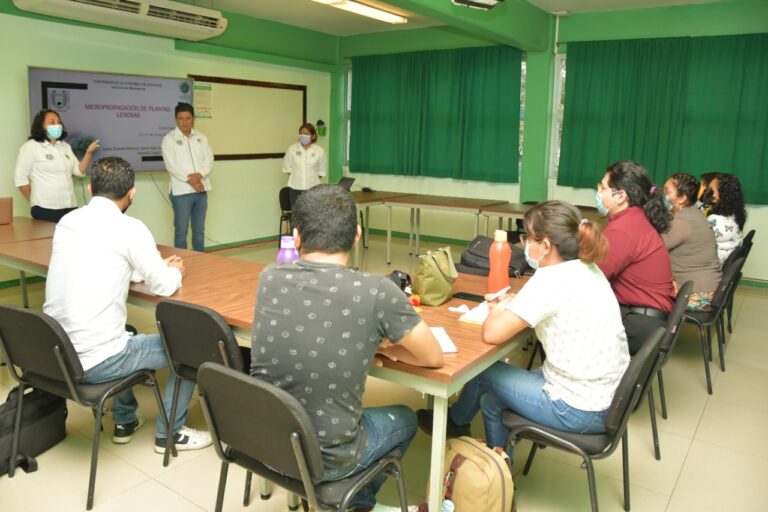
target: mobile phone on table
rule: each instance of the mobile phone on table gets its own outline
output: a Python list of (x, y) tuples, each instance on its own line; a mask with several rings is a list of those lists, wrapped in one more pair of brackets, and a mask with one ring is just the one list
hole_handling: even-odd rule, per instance
[(453, 295), (453, 298), (461, 299), (478, 302), (483, 302), (485, 298), (481, 295), (473, 294), (465, 292), (458, 292)]

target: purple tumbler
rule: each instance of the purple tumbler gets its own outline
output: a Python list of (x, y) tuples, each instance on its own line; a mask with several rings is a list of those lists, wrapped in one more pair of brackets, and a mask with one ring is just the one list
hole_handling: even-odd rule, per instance
[(277, 255), (276, 262), (281, 263), (290, 263), (298, 259), (299, 255), (296, 249), (293, 236), (281, 236), (280, 249)]

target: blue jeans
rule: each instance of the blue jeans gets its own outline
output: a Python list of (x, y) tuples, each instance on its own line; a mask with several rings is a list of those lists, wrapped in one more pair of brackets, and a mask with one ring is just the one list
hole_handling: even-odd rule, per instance
[[(365, 408), (362, 414), (361, 421), (365, 428), (367, 433), (366, 447), (356, 465), (352, 470), (344, 472), (326, 471), (323, 477), (323, 481), (333, 481), (342, 479), (361, 472), (375, 463), (391, 451), (396, 448), (404, 455), (416, 433), (417, 427), (417, 419), (415, 414), (409, 407), (402, 405), (372, 408)], [(362, 508), (373, 507), (376, 502), (375, 496), (387, 478), (386, 475), (380, 475), (364, 487), (352, 498), (349, 508)]]
[(192, 246), (193, 250), (201, 252), (204, 250), (204, 227), (207, 208), (207, 192), (201, 192), (181, 195), (170, 195), (174, 213), (174, 246), (178, 248), (187, 249), (187, 233), (191, 220), (192, 238)]
[[(593, 412), (580, 410), (570, 406), (561, 400), (552, 400), (543, 390), (545, 382), (542, 370), (528, 371), (515, 366), (497, 362), (465, 385), (458, 400), (449, 410), (450, 417), (457, 425), (468, 425), (480, 409), (482, 412), (485, 429), (486, 441), (490, 447), (505, 447), (509, 432), (501, 422), (502, 410), (509, 409), (522, 416), (543, 425), (565, 431), (579, 433), (599, 433), (605, 431), (604, 422), (606, 411)], [(508, 454), (512, 459), (511, 446)]]
[[(117, 379), (128, 375), (140, 369), (158, 369), (168, 367), (168, 362), (159, 334), (138, 334), (129, 338), (124, 350), (112, 356), (86, 371), (86, 376), (82, 383), (99, 383)], [(112, 414), (116, 424), (130, 423), (134, 421), (138, 404), (131, 388), (116, 394), (112, 400)], [(183, 426), (186, 419), (188, 406), (195, 386), (194, 382), (182, 379), (180, 386), (173, 432), (178, 432)], [(176, 377), (174, 373), (170, 371), (163, 399), (164, 408), (169, 420)], [(167, 437), (160, 413), (156, 421), (156, 437), (163, 439)]]

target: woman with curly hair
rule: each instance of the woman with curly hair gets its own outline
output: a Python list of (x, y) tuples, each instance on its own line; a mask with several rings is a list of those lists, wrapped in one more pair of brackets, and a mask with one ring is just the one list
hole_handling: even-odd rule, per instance
[(714, 205), (707, 218), (711, 225), (716, 237), (718, 249), (718, 257), (721, 265), (734, 250), (741, 245), (743, 238), (743, 231), (747, 216), (740, 182), (736, 176), (729, 174), (721, 174), (709, 184), (712, 191)]
[(82, 160), (78, 161), (69, 144), (65, 142), (67, 132), (58, 113), (51, 109), (40, 110), (32, 122), (29, 139), (19, 150), (15, 171), (15, 184), (31, 205), (31, 217), (51, 222), (58, 222), (64, 215), (78, 207), (71, 176), (84, 177), (94, 151), (99, 148), (99, 141), (95, 140), (87, 148)]
[(679, 285), (689, 280), (693, 282), (693, 292), (689, 298), (687, 309), (693, 311), (707, 311), (711, 309), (711, 302), (715, 291), (721, 279), (720, 263), (718, 259), (715, 236), (707, 220), (694, 205), (699, 184), (693, 175), (682, 173), (678, 173), (671, 176), (664, 184), (665, 199), (671, 208), (673, 218), (669, 231), (661, 236), (669, 252), (675, 284)]
[(661, 191), (653, 183), (648, 173), (642, 165), (631, 161), (619, 161), (609, 166), (598, 187), (596, 198), (596, 206), (601, 213), (608, 215), (608, 223), (603, 233), (609, 242), (609, 250), (604, 260), (598, 264), (608, 280), (619, 302), (629, 345), (630, 354), (635, 354), (655, 328), (666, 324), (668, 314), (673, 308), (675, 297), (670, 257), (660, 234), (668, 231), (672, 218), (664, 203)]

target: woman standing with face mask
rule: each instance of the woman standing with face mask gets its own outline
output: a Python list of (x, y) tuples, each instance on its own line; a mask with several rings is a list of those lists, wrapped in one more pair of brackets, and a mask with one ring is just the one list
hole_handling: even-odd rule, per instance
[[(605, 431), (605, 415), (630, 359), (618, 304), (609, 284), (595, 263), (605, 255), (608, 246), (597, 223), (582, 218), (577, 207), (559, 201), (549, 201), (538, 204), (525, 214), (524, 223), (527, 234), (521, 238), (525, 243), (527, 260), (537, 271), (517, 294), (510, 294), (491, 304), (491, 310), (482, 328), (483, 342), (500, 345), (526, 328), (534, 328), (547, 356), (542, 367), (533, 371), (500, 362), (493, 365), (465, 385), (457, 402), (448, 410), (448, 436), (470, 435), (469, 425), (478, 411), (482, 411), (487, 442), (490, 447), (504, 447), (509, 433), (500, 420), (503, 409), (510, 409), (531, 420), (565, 431), (579, 433), (599, 433)], [(421, 428), (431, 432), (431, 411), (422, 410), (417, 413)]]
[(52, 110), (41, 110), (35, 117), (32, 123), (29, 139), (19, 150), (15, 171), (15, 184), (31, 204), (31, 214), (33, 218), (57, 223), (63, 216), (76, 208), (77, 204), (73, 185), (72, 176), (85, 177), (94, 150), (99, 149), (99, 139), (89, 145), (82, 160), (78, 161), (69, 144), (63, 141), (67, 135), (59, 114)]
[(669, 253), (660, 235), (667, 232), (671, 222), (671, 214), (665, 206), (661, 192), (652, 182), (648, 172), (639, 163), (628, 161), (619, 161), (608, 167), (596, 193), (596, 206), (609, 220), (604, 232), (609, 244), (608, 254), (599, 266), (610, 283), (621, 307), (622, 317), (629, 344), (630, 354), (635, 354), (657, 326), (666, 326), (667, 316), (674, 306), (675, 294)]
[(322, 147), (316, 144), (317, 136), (315, 127), (310, 123), (305, 123), (299, 129), (298, 141), (289, 147), (284, 157), (282, 171), (290, 174), (287, 186), (291, 188), (291, 204), (295, 204), (296, 200), (301, 193), (320, 183), (320, 178), (326, 176), (327, 168), (327, 159), (325, 151)]

